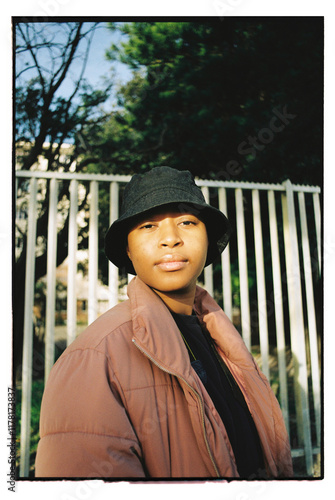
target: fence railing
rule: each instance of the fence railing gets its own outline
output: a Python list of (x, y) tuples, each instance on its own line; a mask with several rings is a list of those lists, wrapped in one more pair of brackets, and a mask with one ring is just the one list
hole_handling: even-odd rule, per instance
[[(321, 367), (320, 340), (321, 332), (317, 330), (319, 312), (315, 305), (321, 270), (321, 240), (320, 187), (294, 185), (288, 180), (281, 184), (271, 184), (202, 180), (197, 180), (207, 201), (227, 214), (234, 229), (230, 244), (222, 254), (221, 261), (206, 268), (201, 279), (203, 285), (218, 301), (240, 332), (249, 350), (253, 353), (271, 384), (279, 400), (291, 442), (293, 458), (304, 457), (306, 475), (312, 477), (315, 459), (320, 452), (321, 440), (321, 420), (320, 379)], [(83, 183), (89, 187), (88, 282), (88, 324), (98, 317), (97, 296), (99, 236), (99, 188), (104, 187), (109, 193), (109, 224), (118, 218), (120, 191), (131, 177), (123, 176), (31, 171), (16, 171), (16, 194), (21, 182), (30, 183), (26, 189), (28, 206), (26, 231), (27, 237), (22, 373), (21, 452), (20, 476), (27, 477), (29, 469), (30, 425), (33, 358), (33, 315), (35, 280), (36, 236), (37, 207), (39, 194), (48, 189), (47, 281), (45, 331), (45, 381), (55, 360), (55, 328), (57, 227), (59, 216), (68, 220), (67, 315), (67, 345), (77, 336), (77, 299), (75, 289), (78, 243), (78, 191)], [(112, 263), (108, 265), (109, 307), (114, 306), (120, 299), (120, 272)], [(59, 202), (58, 183), (69, 183), (69, 204)]]

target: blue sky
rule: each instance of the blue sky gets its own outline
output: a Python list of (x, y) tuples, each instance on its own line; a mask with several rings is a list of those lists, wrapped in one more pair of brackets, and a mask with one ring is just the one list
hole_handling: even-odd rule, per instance
[[(120, 32), (111, 30), (107, 28), (107, 23), (102, 22), (99, 27), (94, 33), (84, 77), (91, 85), (97, 88), (101, 87), (103, 79), (111, 79), (116, 84), (113, 88), (111, 97), (107, 102), (104, 107), (109, 110), (115, 106), (116, 102), (113, 91), (119, 85), (125, 82), (131, 78), (132, 74), (129, 68), (124, 64), (114, 61), (107, 60), (105, 56), (106, 50), (109, 49), (112, 43), (116, 44), (120, 43), (122, 36)], [(72, 63), (67, 77), (59, 88), (58, 94), (67, 97), (71, 92), (73, 88), (72, 82), (78, 75), (81, 68), (81, 61), (79, 60)], [(46, 67), (50, 66), (50, 61), (46, 58), (49, 56), (40, 51), (39, 55), (42, 62)], [(33, 76), (32, 71), (27, 71), (20, 77), (24, 80), (29, 79)], [(17, 57), (17, 69), (19, 69), (23, 61), (22, 56)], [(51, 30), (53, 29), (54, 24), (45, 23), (46, 29)], [(90, 23), (85, 23), (87, 28)]]
[[(102, 77), (108, 77), (109, 75), (115, 79), (115, 84), (124, 83), (129, 80), (132, 74), (129, 68), (124, 64), (106, 60), (105, 53), (107, 49), (109, 49), (112, 43), (120, 43), (122, 35), (118, 32), (113, 32), (107, 28), (106, 23), (101, 23), (101, 28), (97, 29), (94, 35), (87, 67), (85, 74), (85, 76), (91, 84), (98, 85), (99, 81)], [(112, 67), (116, 73), (112, 76)]]

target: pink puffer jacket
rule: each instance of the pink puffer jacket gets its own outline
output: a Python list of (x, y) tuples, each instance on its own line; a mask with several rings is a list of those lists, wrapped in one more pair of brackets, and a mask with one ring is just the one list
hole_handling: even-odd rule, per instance
[[(178, 329), (168, 309), (158, 296), (137, 277), (128, 286), (129, 299), (108, 311), (87, 328), (66, 350), (52, 368), (43, 397), (40, 422), (40, 438), (36, 461), (36, 477), (187, 478), (226, 478), (238, 477), (234, 455), (224, 426), (207, 392), (191, 366), (188, 354)], [(259, 434), (263, 451), (266, 477), (292, 477), (291, 453), (286, 430), (278, 403), (267, 381), (256, 365), (238, 333), (222, 310), (204, 289), (197, 287), (194, 310), (216, 343), (218, 351), (231, 371), (243, 393)]]

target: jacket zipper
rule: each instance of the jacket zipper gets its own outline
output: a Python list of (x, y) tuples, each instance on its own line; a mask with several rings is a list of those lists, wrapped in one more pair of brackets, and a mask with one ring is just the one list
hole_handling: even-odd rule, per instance
[(206, 434), (205, 425), (204, 410), (201, 398), (197, 391), (182, 377), (168, 370), (163, 367), (154, 359), (142, 348), (137, 344), (135, 339), (132, 339), (132, 341), (141, 352), (156, 365), (159, 369), (182, 380), (194, 394), (198, 400), (200, 406), (201, 412), (201, 416), (203, 432), (204, 439), (209, 456), (216, 473), (217, 477), (220, 477), (218, 470), (211, 452), (207, 438)]

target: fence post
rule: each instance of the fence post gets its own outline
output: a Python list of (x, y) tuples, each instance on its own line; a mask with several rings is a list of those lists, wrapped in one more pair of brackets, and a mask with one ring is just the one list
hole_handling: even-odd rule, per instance
[[(232, 293), (231, 282), (230, 259), (230, 255), (229, 244), (221, 255), (222, 282), (223, 294), (223, 308), (225, 313), (231, 321), (232, 319)], [(218, 196), (219, 194), (219, 207), (222, 212), (227, 215), (227, 209), (226, 192), (225, 188), (221, 187), (220, 186)]]
[(46, 318), (45, 341), (45, 385), (54, 362), (55, 347), (54, 343), (55, 327), (55, 313), (56, 291), (56, 269), (57, 247), (57, 209), (58, 187), (56, 178), (50, 179), (49, 190), (49, 203), (48, 226), (47, 259), (47, 283), (46, 306)]
[(25, 289), (24, 324), (23, 350), (22, 367), (22, 392), (21, 415), (21, 452), (20, 477), (28, 477), (29, 473), (30, 437), (31, 404), (32, 382), (33, 358), (33, 321), (35, 262), (36, 227), (37, 189), (37, 178), (32, 178), (30, 182), (30, 191), (28, 215), (27, 240), (26, 268)]
[(304, 445), (307, 474), (313, 475), (313, 453), (311, 440), (310, 417), (308, 395), (308, 380), (305, 339), (300, 273), (299, 257), (294, 202), (292, 183), (288, 180), (283, 183), (287, 193), (282, 195), (282, 202), (284, 230), (285, 250), (287, 273), (287, 281), (290, 322), (292, 353), (294, 366), (295, 396), (299, 441)]
[(248, 277), (246, 243), (245, 230), (244, 215), (243, 196), (241, 187), (235, 190), (236, 206), (237, 239), (239, 271), (240, 291), (241, 313), (242, 336), (249, 351), (251, 350), (251, 338), (250, 315)]
[(281, 408), (285, 422), (288, 435), (290, 435), (289, 416), (288, 393), (287, 389), (286, 362), (286, 349), (284, 327), (283, 300), (282, 291), (282, 277), (280, 267), (280, 260), (277, 227), (277, 222), (274, 191), (268, 191), (269, 219), (271, 250), (272, 263), (273, 283), (274, 297), (273, 297), (275, 316), (277, 347), (278, 363), (279, 377), (279, 391)]
[(318, 348), (316, 324), (315, 307), (313, 287), (311, 261), (310, 258), (310, 248), (309, 244), (304, 193), (300, 192), (298, 194), (301, 225), (302, 244), (304, 267), (304, 271), (306, 295), (308, 325), (312, 381), (316, 430), (318, 447), (321, 441), (320, 430), (321, 421), (320, 404), (320, 381), (318, 355)]
[(253, 209), (254, 231), (255, 250), (257, 294), (258, 311), (259, 334), (262, 366), (262, 370), (265, 376), (270, 380), (269, 359), (269, 345), (268, 336), (267, 313), (267, 304), (265, 284), (264, 259), (263, 252), (263, 244), (261, 220), (260, 209), (259, 190), (252, 190), (252, 205)]
[(77, 304), (76, 289), (75, 285), (76, 281), (77, 265), (78, 232), (77, 225), (78, 197), (78, 180), (72, 179), (69, 186), (70, 196), (69, 223), (68, 236), (68, 272), (67, 295), (67, 345), (73, 342), (76, 336), (77, 310)]
[[(119, 277), (118, 268), (109, 260), (109, 306), (110, 308), (114, 306), (118, 303), (118, 281)], [(113, 181), (110, 185), (110, 225), (118, 218), (119, 194), (119, 188), (117, 182)]]
[(89, 279), (88, 312), (88, 324), (91, 324), (97, 317), (97, 293), (98, 271), (98, 181), (90, 181), (90, 210), (89, 233), (89, 269), (88, 273)]
[(321, 218), (320, 207), (319, 194), (317, 193), (313, 193), (313, 199), (314, 213), (316, 230), (317, 246), (318, 257), (319, 267), (319, 273), (321, 276)]

